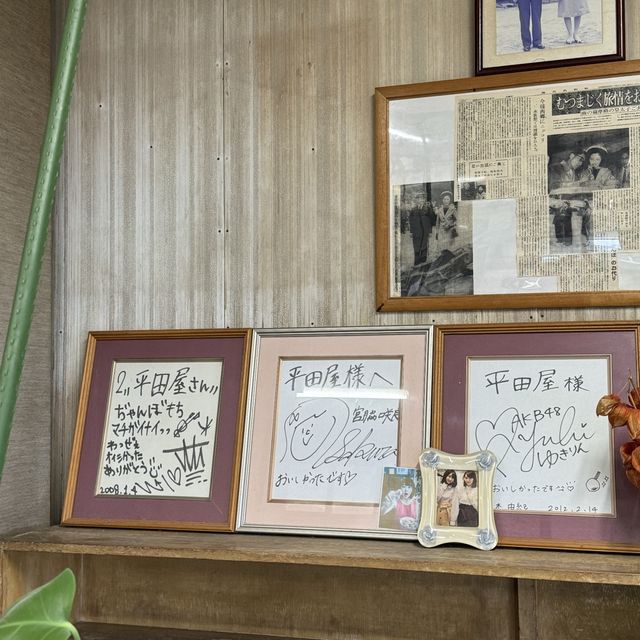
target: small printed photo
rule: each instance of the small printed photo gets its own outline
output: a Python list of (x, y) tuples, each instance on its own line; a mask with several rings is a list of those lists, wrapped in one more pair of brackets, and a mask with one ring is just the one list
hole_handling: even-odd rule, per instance
[(629, 128), (551, 135), (547, 138), (549, 213), (549, 254), (590, 252), (592, 251), (615, 250), (618, 246), (595, 246), (592, 227), (593, 207), (593, 195), (595, 191), (627, 188), (631, 187), (631, 164), (629, 150)]
[(408, 531), (417, 531), (421, 514), (421, 497), (422, 491), (421, 487), (420, 474), (417, 468), (399, 467), (384, 467), (379, 513), (379, 528)]
[(393, 189), (396, 248), (394, 271), (402, 296), (457, 295), (469, 295), (473, 293), (472, 224), (472, 202), (454, 202), (454, 181), (439, 182), (395, 185)]
[(551, 196), (549, 200), (549, 254), (579, 253), (595, 251), (592, 224), (592, 194), (588, 192), (574, 194), (569, 198), (563, 198)]
[(474, 180), (472, 181), (464, 181), (460, 183), (461, 201), (486, 199), (486, 180)]
[(437, 501), (436, 526), (467, 527), (478, 527), (478, 483), (477, 472), (472, 470), (463, 471), (454, 469), (438, 470), (437, 477), (437, 486), (436, 497)]
[(631, 170), (632, 162), (629, 151), (629, 128), (549, 135), (547, 139), (548, 171), (548, 195), (566, 199), (574, 196), (601, 190), (627, 188), (631, 187)]

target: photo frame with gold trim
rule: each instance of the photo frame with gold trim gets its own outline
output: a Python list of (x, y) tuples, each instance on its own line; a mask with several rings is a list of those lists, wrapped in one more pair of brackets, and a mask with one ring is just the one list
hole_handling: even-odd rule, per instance
[(421, 452), (428, 443), (431, 376), (431, 328), (403, 328), (267, 329), (254, 331), (237, 526), (238, 531), (248, 531), (406, 539), (415, 539), (415, 531), (397, 531), (379, 527), (380, 490), (385, 466), (416, 467)]
[(498, 459), (494, 481), (494, 508), (500, 546), (634, 552), (640, 552), (640, 532), (635, 524), (640, 507), (640, 492), (627, 480), (618, 449), (629, 438), (625, 428), (611, 430), (607, 418), (595, 415), (599, 397), (612, 393), (622, 395), (630, 376), (637, 380), (640, 325), (633, 321), (603, 322), (535, 323), (483, 325), (454, 325), (437, 327), (434, 339), (434, 378), (432, 446), (458, 455), (484, 448), (493, 452)]
[(82, 384), (61, 525), (204, 531), (234, 531), (251, 339), (251, 329), (92, 331), (88, 336)]

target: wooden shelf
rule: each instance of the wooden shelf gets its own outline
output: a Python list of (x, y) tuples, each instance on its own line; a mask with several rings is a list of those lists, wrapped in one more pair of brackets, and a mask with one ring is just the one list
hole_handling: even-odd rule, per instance
[[(282, 636), (253, 635), (228, 633), (220, 633), (209, 631), (194, 631), (125, 625), (93, 623), (83, 622), (76, 625), (82, 640), (219, 640), (282, 640)], [(286, 640), (296, 640), (294, 637)]]
[(426, 550), (416, 542), (345, 539), (259, 534), (226, 534), (53, 527), (45, 530), (23, 533), (0, 541), (0, 551), (13, 552), (188, 559), (234, 562), (273, 563), (284, 565), (305, 565), (482, 576), (601, 584), (640, 585), (640, 556), (589, 552), (501, 549), (486, 552), (460, 546), (449, 546)]
[[(486, 552), (458, 545), (426, 550), (416, 542), (262, 534), (230, 534), (54, 527), (0, 539), (0, 579), (4, 607), (68, 567), (74, 571), (79, 588), (72, 619), (79, 621), (82, 640), (236, 640), (315, 639), (408, 640), (416, 637), (416, 625), (433, 625), (439, 640), (472, 636), (481, 627), (485, 636), (499, 640), (535, 638), (550, 640), (561, 638), (621, 640), (636, 636), (640, 618), (637, 612), (637, 587), (640, 583), (640, 555), (502, 548)], [(390, 616), (388, 611), (408, 611), (412, 615)], [(450, 606), (452, 602), (465, 602), (465, 607)]]

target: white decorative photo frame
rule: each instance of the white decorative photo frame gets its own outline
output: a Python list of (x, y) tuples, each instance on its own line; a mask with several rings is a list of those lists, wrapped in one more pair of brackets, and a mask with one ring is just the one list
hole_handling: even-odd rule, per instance
[(491, 550), (497, 545), (498, 539), (493, 510), (493, 477), (497, 462), (495, 455), (489, 451), (481, 451), (466, 455), (454, 455), (435, 449), (425, 449), (419, 458), (422, 481), (422, 513), (418, 531), (418, 540), (424, 547), (433, 547), (447, 543), (462, 543), (484, 550)]

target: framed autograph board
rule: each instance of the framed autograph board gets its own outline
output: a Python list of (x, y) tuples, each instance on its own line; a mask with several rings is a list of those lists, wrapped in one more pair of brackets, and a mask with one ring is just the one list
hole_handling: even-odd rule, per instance
[[(431, 366), (431, 328), (380, 328), (269, 330), (254, 330), (251, 375), (245, 431), (237, 529), (243, 531), (415, 539), (416, 524), (392, 526), (381, 520), (384, 478), (390, 467), (416, 468), (421, 451), (429, 441), (429, 402)], [(418, 510), (411, 512), (411, 520), (418, 520)]]
[(91, 332), (88, 337), (83, 380), (62, 521), (63, 525), (214, 531), (233, 531), (235, 519), (251, 331), (247, 329)]
[(432, 445), (458, 455), (483, 449), (491, 451), (498, 459), (493, 481), (493, 502), (501, 546), (515, 546), (640, 552), (640, 532), (635, 524), (640, 510), (640, 493), (628, 480), (617, 450), (628, 438), (625, 429), (612, 430), (606, 417), (595, 415), (599, 398), (626, 388), (629, 374), (637, 380), (639, 325), (632, 322), (478, 325), (455, 325), (436, 328)]

